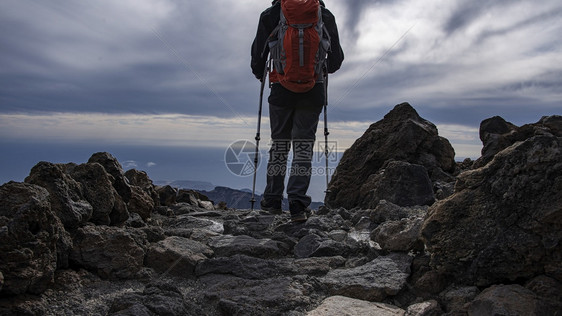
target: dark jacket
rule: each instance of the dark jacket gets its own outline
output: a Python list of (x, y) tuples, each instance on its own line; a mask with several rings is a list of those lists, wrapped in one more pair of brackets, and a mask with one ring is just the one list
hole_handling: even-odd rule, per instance
[[(265, 10), (260, 16), (257, 32), (251, 48), (251, 69), (256, 78), (261, 80), (263, 76), (269, 52), (269, 48), (266, 45), (268, 37), (279, 23), (281, 6), (279, 1), (273, 1), (272, 6)], [(331, 49), (328, 53), (328, 72), (333, 73), (339, 69), (344, 59), (344, 54), (340, 44), (338, 31), (335, 18), (331, 12), (324, 7), (324, 3), (320, 1), (322, 8), (322, 18), (330, 36), (331, 40)], [(310, 91), (306, 93), (294, 93), (284, 88), (279, 83), (272, 86), (269, 103), (275, 104), (291, 102), (292, 99), (305, 99), (312, 98), (318, 103), (323, 104), (323, 88), (319, 83)], [(316, 97), (321, 93), (321, 100)]]

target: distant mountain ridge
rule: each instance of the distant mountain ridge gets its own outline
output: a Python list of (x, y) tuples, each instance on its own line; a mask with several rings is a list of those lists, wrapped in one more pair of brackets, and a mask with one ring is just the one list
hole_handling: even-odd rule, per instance
[(155, 185), (162, 186), (170, 185), (172, 187), (183, 189), (189, 189), (199, 191), (201, 190), (210, 191), (214, 189), (215, 185), (210, 182), (203, 181), (183, 180), (174, 180), (172, 181), (161, 180), (157, 181), (153, 181)]
[[(237, 209), (251, 209), (252, 190), (246, 188), (242, 189), (235, 189), (223, 186), (216, 186), (210, 182), (186, 180), (176, 180), (174, 181), (154, 181), (154, 184), (160, 186), (164, 186), (168, 185), (180, 189), (193, 190), (205, 195), (216, 204), (220, 202), (226, 202), (227, 207)], [(259, 203), (262, 198), (262, 194), (256, 193), (255, 198), (256, 202), (253, 208), (260, 208)], [(317, 209), (324, 203), (320, 202), (312, 202), (310, 206), (311, 209)], [(288, 200), (284, 199), (282, 203), (282, 207), (284, 210), (288, 210)]]

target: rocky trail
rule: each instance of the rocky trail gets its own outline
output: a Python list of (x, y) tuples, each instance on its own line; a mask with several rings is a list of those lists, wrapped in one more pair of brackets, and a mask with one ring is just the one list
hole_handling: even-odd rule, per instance
[(385, 118), (371, 126), (344, 155), (332, 180), (326, 206), (313, 211), (305, 223), (290, 223), (288, 214), (271, 215), (263, 211), (232, 209), (197, 192), (155, 186), (144, 171), (124, 170), (110, 153), (95, 153), (86, 164), (38, 162), (23, 183), (10, 182), (0, 186), (0, 315), (421, 315), (562, 315), (562, 116), (543, 117), (539, 122), (518, 127), (497, 116), (481, 122), (480, 136), (484, 145), (482, 157), (475, 161), (454, 162), (454, 151), (432, 123), (420, 117), (408, 103), (397, 105)]

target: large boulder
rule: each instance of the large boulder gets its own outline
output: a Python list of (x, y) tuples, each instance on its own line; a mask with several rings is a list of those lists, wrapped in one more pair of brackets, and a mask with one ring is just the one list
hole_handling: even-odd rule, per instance
[(321, 278), (321, 282), (325, 284), (331, 295), (341, 295), (354, 298), (371, 301), (382, 301), (388, 296), (397, 295), (405, 286), (410, 273), (411, 257), (405, 254), (394, 254), (382, 257), (378, 257), (365, 265), (350, 269), (336, 269), (329, 272), (325, 277)]
[(39, 294), (43, 292), (53, 280), (54, 274), (57, 267), (57, 244), (61, 236), (65, 233), (63, 225), (52, 211), (47, 190), (35, 185), (23, 183), (10, 182), (0, 186), (0, 272), (3, 276), (3, 284), (0, 293), (12, 295), (26, 293)]
[(141, 189), (152, 198), (155, 206), (160, 206), (160, 199), (152, 180), (150, 179), (148, 175), (145, 171), (140, 171), (135, 169), (131, 169), (125, 172), (125, 176), (132, 187), (136, 186)]
[(517, 142), (525, 140), (536, 135), (550, 135), (558, 137), (562, 137), (562, 116), (557, 115), (547, 116), (540, 119), (537, 123), (524, 125), (519, 127), (509, 122), (498, 116), (487, 119), (481, 122), (479, 134), (483, 144), (482, 155), (474, 164), (474, 168), (482, 167), (493, 159), (494, 155)]
[(91, 222), (100, 225), (122, 225), (128, 218), (128, 211), (125, 203), (112, 184), (113, 177), (108, 174), (103, 166), (98, 163), (87, 163), (71, 167), (68, 171), (72, 178), (82, 185), (84, 197), (93, 207), (93, 212)]
[(361, 204), (368, 209), (375, 208), (379, 203), (379, 201), (384, 200), (400, 206), (431, 205), (435, 200), (431, 181), (428, 175), (426, 168), (420, 165), (411, 164), (407, 162), (391, 160), (386, 164), (376, 173), (371, 175), (361, 187), (360, 192), (364, 202)]
[(161, 273), (166, 273), (179, 276), (188, 277), (193, 277), (196, 267), (199, 262), (207, 259), (213, 256), (213, 251), (207, 246), (199, 242), (189, 239), (175, 236), (171, 236), (151, 246), (147, 253), (146, 260), (146, 265)]
[(486, 289), (471, 302), (468, 307), (468, 314), (471, 315), (552, 315), (557, 315), (562, 305), (558, 304), (552, 304), (540, 297), (530, 290), (520, 285), (495, 285)]
[[(357, 207), (366, 208), (372, 207), (373, 199), (385, 199), (381, 197), (363, 194), (377, 189), (369, 179), (380, 172), (383, 167), (393, 160), (406, 162), (410, 164), (423, 166), (427, 171), (429, 178), (433, 181), (450, 181), (452, 177), (448, 174), (455, 172), (454, 151), (450, 143), (444, 138), (439, 136), (435, 125), (419, 116), (417, 112), (407, 102), (398, 105), (381, 120), (371, 125), (363, 135), (344, 154), (331, 180), (325, 202), (331, 208), (342, 207), (349, 209)], [(404, 187), (412, 184), (408, 181), (397, 178), (397, 186)], [(384, 184), (380, 183), (377, 187)], [(424, 201), (420, 203), (428, 203)]]
[(74, 237), (74, 245), (70, 257), (71, 262), (76, 265), (83, 267), (97, 274), (104, 279), (126, 279), (135, 277), (139, 271), (143, 266), (145, 252), (132, 235), (122, 228), (114, 227), (89, 225), (78, 229)]
[(112, 179), (112, 183), (114, 187), (125, 203), (128, 203), (131, 196), (131, 188), (129, 184), (128, 180), (125, 176), (121, 165), (115, 157), (110, 154), (106, 152), (99, 152), (92, 155), (88, 161), (88, 163), (98, 163), (103, 166), (107, 173), (111, 175)]
[(543, 129), (540, 134), (514, 144), (497, 153), (489, 163), (482, 167), (462, 173), (458, 178), (455, 189), (455, 194), (431, 207), (422, 229), (422, 235), (428, 250), (432, 254), (431, 265), (439, 271), (453, 276), (459, 281), (480, 286), (485, 286), (496, 283), (528, 279), (543, 273), (562, 281), (562, 194), (562, 139)]
[(51, 208), (59, 218), (64, 225), (66, 229), (72, 230), (80, 226), (86, 222), (91, 218), (93, 211), (92, 207), (84, 198), (82, 194), (82, 186), (68, 175), (65, 171), (66, 165), (55, 164), (47, 162), (40, 162), (31, 169), (30, 174), (25, 180), (25, 182), (41, 186), (45, 188), (49, 193), (49, 199), (51, 204)]

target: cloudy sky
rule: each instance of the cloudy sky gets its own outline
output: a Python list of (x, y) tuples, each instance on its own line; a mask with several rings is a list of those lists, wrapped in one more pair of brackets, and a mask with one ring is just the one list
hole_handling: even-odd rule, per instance
[[(51, 0), (1, 0), (0, 6), (0, 144), (3, 148), (0, 160), (0, 181), (22, 180), (37, 160), (84, 162), (94, 151), (110, 151), (128, 166), (148, 171), (154, 180), (207, 180), (219, 185), (249, 188), (248, 178), (235, 177), (224, 167), (224, 152), (233, 141), (254, 138), (260, 85), (249, 72), (249, 53), (259, 15), (271, 2), (266, 0), (204, 1), (157, 0), (87, 1)], [(379, 120), (396, 104), (407, 101), (424, 117), (437, 125), (441, 135), (451, 140), (458, 159), (479, 157), (478, 125), (484, 119), (498, 115), (517, 125), (535, 122), (543, 115), (562, 114), (562, 3), (557, 0), (394, 0), (325, 0), (326, 4), (336, 17), (346, 58), (341, 70), (330, 78), (329, 117), (333, 139), (340, 151), (350, 146), (370, 124)], [(266, 110), (263, 134), (269, 134)]]

